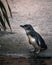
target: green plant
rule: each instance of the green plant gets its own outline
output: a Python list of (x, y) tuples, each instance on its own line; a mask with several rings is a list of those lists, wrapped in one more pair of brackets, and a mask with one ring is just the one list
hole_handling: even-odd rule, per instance
[[(11, 27), (9, 19), (7, 13), (6, 9), (2, 1), (0, 0), (0, 28), (3, 27), (3, 29), (5, 32), (7, 28), (6, 23), (6, 21), (9, 27), (11, 31), (12, 30)], [(11, 17), (12, 17), (12, 15), (10, 7), (7, 0), (6, 0), (7, 4)]]

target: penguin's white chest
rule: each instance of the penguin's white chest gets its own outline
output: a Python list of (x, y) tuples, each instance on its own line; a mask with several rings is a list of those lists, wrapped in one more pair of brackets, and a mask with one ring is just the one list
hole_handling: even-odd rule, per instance
[(35, 39), (29, 35), (28, 38), (29, 38), (29, 42), (32, 46), (33, 44), (33, 47), (38, 47), (37, 43)]
[(36, 43), (36, 40), (35, 39), (31, 37), (30, 40), (31, 43)]

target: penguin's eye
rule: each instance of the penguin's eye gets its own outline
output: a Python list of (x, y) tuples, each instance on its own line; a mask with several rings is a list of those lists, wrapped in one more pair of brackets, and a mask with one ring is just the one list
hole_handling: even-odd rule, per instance
[(23, 26), (27, 27), (29, 26), (25, 25)]
[(29, 26), (27, 29), (31, 30), (30, 29)]

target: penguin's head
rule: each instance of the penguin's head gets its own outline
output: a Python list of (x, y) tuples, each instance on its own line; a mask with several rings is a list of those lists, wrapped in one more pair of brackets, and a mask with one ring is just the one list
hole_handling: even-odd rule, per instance
[(21, 25), (19, 26), (23, 28), (27, 31), (28, 30), (29, 31), (33, 29), (33, 28), (30, 24), (24, 24), (26, 25)]

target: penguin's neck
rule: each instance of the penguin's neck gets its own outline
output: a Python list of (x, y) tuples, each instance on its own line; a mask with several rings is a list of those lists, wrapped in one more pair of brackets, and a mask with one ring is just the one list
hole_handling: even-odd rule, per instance
[(31, 31), (26, 31), (27, 36), (28, 35), (35, 36), (34, 31), (29, 30)]
[(26, 34), (29, 35), (35, 36), (36, 33), (32, 27), (30, 30), (26, 30)]

